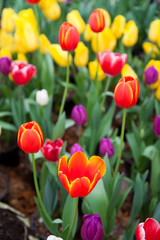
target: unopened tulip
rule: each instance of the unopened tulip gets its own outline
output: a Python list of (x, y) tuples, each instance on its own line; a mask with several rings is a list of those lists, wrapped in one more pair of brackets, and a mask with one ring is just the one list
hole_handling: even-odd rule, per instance
[(59, 155), (61, 151), (63, 144), (64, 143), (62, 139), (58, 138), (60, 139), (58, 139), (54, 141), (53, 141), (49, 139), (46, 140), (41, 149), (42, 152), (45, 158), (49, 161), (54, 162), (58, 161)]
[(160, 115), (159, 115), (157, 116), (156, 117), (154, 120), (153, 127), (154, 134), (157, 136), (160, 136)]
[[(88, 66), (89, 70), (89, 73), (92, 80), (96, 80), (95, 79), (97, 73), (98, 79), (98, 81), (100, 81), (104, 80), (106, 76), (103, 71), (100, 64), (99, 64), (97, 59), (96, 59), (93, 61), (89, 62)], [(98, 66), (98, 72), (97, 69), (97, 64)]]
[(121, 72), (122, 68), (126, 62), (127, 60), (127, 54), (122, 54), (112, 52), (108, 50), (107, 50), (102, 53), (99, 53), (97, 54), (98, 60), (105, 74), (113, 77), (117, 75)]
[(41, 53), (44, 54), (49, 52), (50, 47), (51, 43), (50, 42), (46, 36), (45, 34), (41, 34), (40, 36), (41, 46)]
[(14, 61), (16, 62), (12, 62), (11, 66), (11, 70), (10, 70), (13, 81), (18, 85), (26, 85), (36, 73), (36, 67), (34, 65), (26, 63), (27, 62)]
[(81, 146), (77, 143), (75, 143), (72, 147), (70, 152), (71, 156), (76, 152), (80, 152), (78, 151), (83, 152), (83, 150)]
[(9, 51), (11, 53), (13, 53), (15, 49), (14, 48), (14, 40), (12, 34), (8, 33), (2, 29), (0, 29), (0, 47), (1, 49), (5, 49)]
[(136, 240), (159, 240), (160, 234), (160, 226), (159, 224), (155, 219), (151, 218), (147, 218), (145, 222), (139, 223), (136, 229)]
[(98, 8), (98, 10), (99, 10), (103, 13), (105, 20), (105, 28), (109, 28), (111, 24), (111, 17), (109, 13), (109, 12), (102, 8)]
[(111, 158), (114, 154), (114, 148), (112, 143), (110, 139), (108, 138), (102, 138), (100, 142), (99, 149), (99, 150), (103, 157), (104, 156), (105, 156), (107, 152), (108, 158)]
[(84, 40), (88, 42), (89, 40), (90, 42), (92, 38), (94, 33), (93, 32), (90, 27), (89, 24), (86, 24), (83, 35), (84, 39)]
[(41, 129), (38, 123), (34, 121), (26, 123), (25, 123), (21, 125), (18, 131), (18, 135), (17, 140), (19, 148), (20, 148), (26, 153), (34, 153), (38, 152), (41, 148), (43, 144), (43, 134)]
[(84, 222), (81, 228), (81, 236), (83, 240), (102, 240), (104, 236), (104, 233), (101, 219), (99, 215), (95, 213), (95, 215), (94, 213), (92, 217), (90, 214), (88, 214), (83, 216), (83, 220)]
[(151, 57), (154, 58), (158, 55), (160, 54), (160, 52), (158, 48), (155, 44), (148, 42), (144, 42), (142, 45), (143, 49), (146, 54), (151, 54)]
[(67, 22), (71, 24), (76, 27), (77, 31), (78, 29), (79, 34), (83, 33), (85, 28), (85, 23), (78, 10), (72, 10), (72, 11), (68, 13), (66, 19), (67, 17)]
[(79, 42), (77, 48), (76, 47), (75, 52), (74, 61), (76, 66), (81, 67), (86, 66), (88, 64), (89, 52), (88, 48), (85, 46), (83, 42)]
[(54, 21), (60, 18), (61, 14), (61, 9), (57, 1), (53, 0), (40, 0), (40, 2), (38, 4), (41, 9), (43, 13), (46, 18), (52, 21)]
[(1, 28), (6, 31), (9, 32), (11, 32), (15, 30), (15, 18), (16, 14), (12, 8), (3, 8), (2, 12), (1, 23)]
[(46, 89), (43, 89), (36, 92), (36, 101), (40, 106), (44, 106), (48, 104), (49, 98), (48, 93)]
[[(51, 44), (49, 50), (50, 48), (50, 53), (54, 61), (59, 65), (63, 67), (66, 67), (67, 65), (67, 53), (68, 55), (67, 51), (62, 50), (61, 46), (58, 44)], [(72, 56), (73, 55), (69, 54), (69, 64), (73, 63), (72, 62)]]
[(152, 42), (158, 43), (159, 42), (160, 34), (160, 19), (157, 19), (155, 20), (150, 23), (148, 34), (148, 37), (151, 42)]
[[(147, 64), (144, 70), (144, 72), (146, 72), (147, 71), (146, 77), (147, 79), (148, 74), (152, 74), (152, 78), (154, 75), (155, 74), (155, 78), (152, 80), (157, 80), (156, 79), (156, 75), (157, 75), (155, 72), (157, 71), (158, 72), (158, 77), (157, 81), (154, 82), (156, 83), (151, 83), (147, 85), (152, 89), (156, 89), (159, 88), (160, 84), (160, 60), (157, 60), (151, 59)], [(149, 81), (149, 78), (147, 82), (151, 82), (152, 81), (151, 79)], [(144, 82), (145, 80), (145, 73), (144, 74)], [(155, 67), (153, 68), (150, 69), (150, 67)], [(149, 71), (146, 70), (148, 69), (150, 70)], [(149, 76), (151, 77), (151, 75)]]
[(132, 69), (130, 65), (126, 63), (123, 67), (121, 71), (121, 75), (122, 77), (129, 76), (134, 77), (132, 78), (137, 78), (138, 80), (138, 77), (134, 70)]
[(0, 60), (0, 73), (1, 73), (6, 76), (7, 75), (9, 74), (11, 66), (11, 62), (10, 58), (6, 57), (1, 57)]
[(75, 105), (72, 110), (71, 115), (72, 119), (74, 120), (77, 125), (82, 125), (86, 123), (87, 119), (87, 113), (83, 105)]
[(124, 46), (128, 47), (132, 47), (133, 46), (137, 43), (138, 39), (138, 28), (136, 24), (133, 20), (130, 20), (130, 21), (126, 23), (124, 30), (124, 34), (122, 38), (122, 42)]
[(152, 84), (156, 83), (158, 79), (158, 73), (157, 69), (153, 66), (151, 66), (147, 68), (144, 72), (144, 82), (149, 85)]
[(122, 108), (126, 108), (126, 109), (130, 107), (134, 107), (137, 102), (139, 95), (139, 83), (137, 79), (135, 77), (135, 79), (129, 76), (127, 77), (122, 77), (117, 84), (114, 91), (114, 98), (117, 105), (118, 106)]
[(60, 26), (59, 33), (59, 42), (61, 46), (62, 50), (69, 51), (69, 52), (74, 50), (77, 46), (79, 42), (80, 38), (79, 34), (76, 28), (71, 24), (67, 22), (65, 22)]
[(97, 33), (103, 31), (105, 27), (105, 20), (104, 15), (102, 11), (98, 9), (95, 9), (91, 14), (89, 18), (89, 24), (92, 31)]
[(115, 17), (112, 24), (111, 28), (114, 34), (117, 39), (121, 38), (123, 34), (126, 22), (126, 20), (124, 16), (120, 15), (119, 15)]

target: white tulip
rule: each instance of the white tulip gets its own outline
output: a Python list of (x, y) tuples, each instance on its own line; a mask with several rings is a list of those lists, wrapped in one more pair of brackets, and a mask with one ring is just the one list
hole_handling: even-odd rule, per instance
[(51, 235), (46, 239), (49, 240), (64, 240), (61, 238), (57, 237), (53, 235)]
[(46, 89), (43, 89), (36, 92), (36, 100), (37, 104), (42, 105), (40, 106), (44, 106), (48, 104), (49, 98), (48, 93)]

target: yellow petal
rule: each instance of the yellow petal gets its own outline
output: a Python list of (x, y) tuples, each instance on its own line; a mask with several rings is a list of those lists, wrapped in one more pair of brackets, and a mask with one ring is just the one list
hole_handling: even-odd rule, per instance
[(12, 59), (12, 55), (11, 52), (7, 49), (4, 48), (0, 50), (0, 57), (6, 56), (10, 58), (11, 59)]
[(124, 46), (129, 47), (133, 46), (137, 43), (138, 39), (138, 29), (135, 22), (132, 20), (131, 20), (127, 23), (126, 23), (124, 31), (124, 36), (123, 34), (122, 42)]
[[(50, 47), (50, 53), (55, 62), (59, 65), (63, 67), (66, 67), (67, 65), (67, 56), (68, 52), (67, 51), (63, 51), (60, 45), (58, 44), (51, 44)], [(69, 64), (73, 63), (72, 62), (72, 57), (70, 53), (69, 60)]]
[(155, 19), (157, 20), (152, 21), (149, 27), (148, 36), (149, 40), (153, 42), (158, 42), (158, 41), (160, 38), (160, 19)]
[(96, 60), (89, 62), (88, 66), (89, 70), (89, 73), (92, 80), (95, 80), (97, 68), (97, 63), (98, 65), (98, 81), (100, 81), (104, 80), (105, 76), (105, 75), (99, 63), (98, 62), (97, 58)]
[(84, 31), (83, 36), (86, 42), (87, 41), (88, 42), (89, 40), (90, 42), (94, 34), (89, 25), (90, 24), (86, 24)]
[(129, 76), (134, 77), (132, 78), (137, 78), (138, 80), (138, 77), (134, 70), (133, 70), (129, 64), (125, 64), (122, 69), (121, 71), (121, 75), (122, 77)]
[(41, 34), (40, 36), (41, 44), (41, 52), (44, 54), (49, 52), (49, 49), (51, 44), (49, 40), (48, 39), (45, 34)]
[(85, 46), (83, 42), (79, 42), (77, 48), (75, 50), (74, 63), (75, 61), (76, 66), (81, 67), (86, 66), (88, 62), (89, 55), (89, 51), (87, 47)]
[(2, 11), (1, 24), (1, 28), (6, 31), (11, 32), (15, 30), (15, 19), (14, 19), (16, 15), (16, 14), (12, 8), (4, 8)]
[(59, 19), (59, 18), (61, 15), (61, 9), (58, 3), (56, 2), (58, 1), (52, 0), (41, 0), (39, 3), (39, 7), (42, 9), (43, 13), (47, 19), (52, 20), (50, 21), (54, 21), (58, 19)]
[(109, 28), (111, 24), (111, 18), (109, 13), (107, 12), (109, 11), (104, 10), (106, 9), (100, 8), (98, 9), (101, 10), (103, 12), (105, 20), (105, 28)]
[(126, 21), (125, 17), (121, 15), (118, 15), (114, 18), (111, 28), (114, 34), (117, 39), (121, 38), (122, 34), (123, 34), (126, 22)]
[(85, 23), (80, 14), (78, 10), (73, 10), (67, 14), (67, 18), (66, 16), (68, 22), (75, 26), (80, 34), (83, 33), (83, 32), (85, 28)]
[(0, 32), (0, 48), (4, 49), (3, 48), (8, 50), (9, 52), (13, 53), (14, 51), (14, 41), (12, 35), (9, 33), (8, 33), (1, 29)]
[(158, 55), (160, 54), (160, 52), (155, 44), (148, 42), (144, 42), (142, 45), (143, 49), (146, 54), (150, 54), (152, 51), (151, 57), (154, 58)]

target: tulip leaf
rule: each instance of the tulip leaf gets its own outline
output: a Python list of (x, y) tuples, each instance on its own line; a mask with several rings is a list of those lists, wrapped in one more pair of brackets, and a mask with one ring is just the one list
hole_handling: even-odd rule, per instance
[(54, 140), (59, 139), (57, 138), (62, 138), (64, 134), (65, 130), (65, 114), (63, 111), (63, 113), (59, 119), (58, 120), (56, 124), (53, 129), (52, 138)]
[(99, 99), (98, 94), (95, 87), (93, 83), (92, 82), (88, 93), (88, 96), (87, 106), (86, 110), (87, 110), (88, 121), (89, 125), (91, 120), (93, 108), (97, 103)]
[(132, 224), (132, 225), (129, 229), (125, 230), (122, 240), (133, 240), (134, 239), (134, 235), (138, 224), (139, 222), (139, 220), (136, 221), (136, 222)]
[(151, 189), (153, 197), (156, 197), (160, 192), (160, 188), (159, 184), (160, 180), (160, 164), (158, 151), (156, 150), (154, 155), (152, 159), (151, 166)]
[(12, 116), (11, 112), (7, 111), (3, 111), (5, 112), (0, 112), (0, 117)]
[(159, 222), (160, 222), (160, 203), (158, 203), (154, 211), (153, 218)]
[(0, 127), (3, 129), (11, 131), (17, 132), (17, 129), (14, 125), (4, 121), (0, 121)]

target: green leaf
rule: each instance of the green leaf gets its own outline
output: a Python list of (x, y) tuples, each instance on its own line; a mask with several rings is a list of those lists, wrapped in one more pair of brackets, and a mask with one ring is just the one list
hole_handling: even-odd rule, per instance
[(65, 129), (67, 129), (75, 125), (75, 122), (71, 119), (66, 119), (65, 122)]
[(155, 209), (153, 216), (153, 218), (159, 222), (160, 222), (160, 203), (158, 203)]
[(121, 207), (128, 195), (132, 188), (132, 186), (131, 186), (123, 192), (120, 196), (118, 200), (118, 201), (116, 208), (117, 213), (118, 211)]
[(153, 197), (157, 197), (157, 196), (160, 192), (160, 188), (159, 184), (160, 180), (160, 164), (158, 151), (156, 150), (154, 155), (152, 159), (151, 166), (151, 189)]
[(5, 111), (4, 112), (0, 112), (0, 117), (12, 116), (11, 112)]
[(136, 222), (132, 224), (132, 225), (129, 229), (125, 230), (123, 237), (123, 239), (121, 240), (133, 240), (134, 239), (134, 235), (138, 224), (139, 222), (139, 220), (136, 221)]
[(54, 140), (59, 139), (57, 138), (62, 138), (64, 134), (65, 130), (65, 114), (63, 111), (63, 113), (59, 119), (58, 120), (56, 124), (53, 129), (52, 138)]
[(12, 124), (8, 123), (4, 121), (0, 121), (0, 124), (1, 128), (7, 130), (17, 132), (17, 128)]

